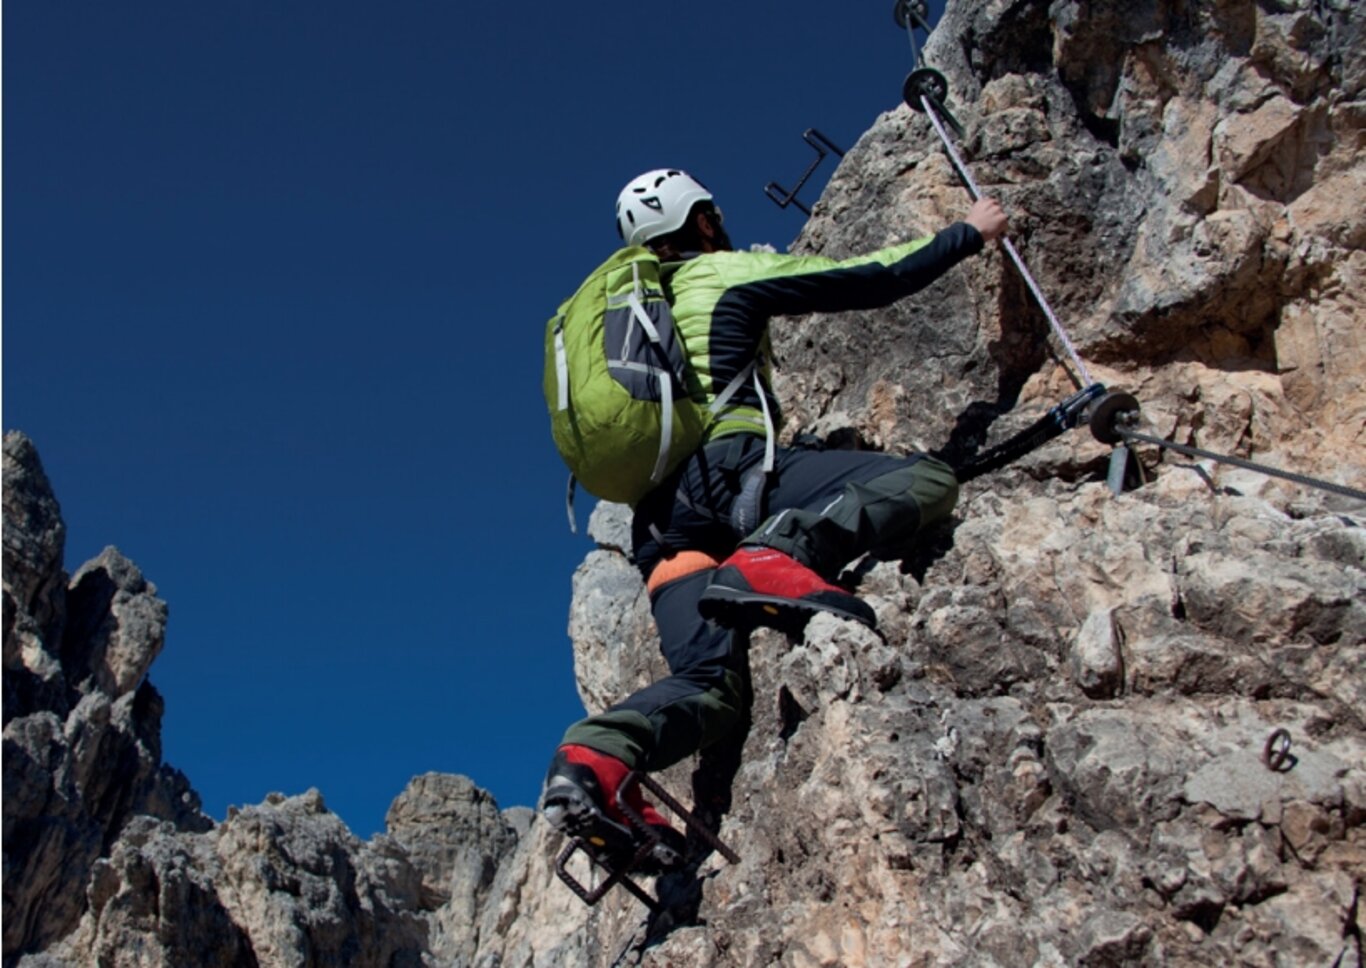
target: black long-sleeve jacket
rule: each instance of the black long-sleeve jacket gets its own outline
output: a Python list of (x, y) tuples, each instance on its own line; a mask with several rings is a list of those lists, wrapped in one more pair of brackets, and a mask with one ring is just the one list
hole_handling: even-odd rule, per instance
[[(700, 254), (661, 267), (677, 331), (685, 344), (696, 385), (688, 387), (695, 399), (710, 401), (720, 395), (733, 379), (759, 357), (764, 386), (768, 386), (769, 320), (774, 316), (879, 308), (922, 289), (965, 258), (982, 250), (984, 239), (972, 226), (958, 221), (935, 235), (838, 262), (824, 257), (729, 251)], [(735, 393), (708, 434), (709, 439), (739, 432), (764, 433), (764, 422), (756, 387), (749, 384)], [(776, 401), (768, 401), (776, 416)]]

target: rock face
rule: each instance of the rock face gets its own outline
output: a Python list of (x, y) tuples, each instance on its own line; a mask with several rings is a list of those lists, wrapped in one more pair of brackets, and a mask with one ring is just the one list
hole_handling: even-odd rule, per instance
[[(741, 863), (699, 853), (695, 867), (652, 884), (666, 908), (656, 917), (621, 890), (587, 909), (552, 874), (562, 840), (526, 811), (505, 811), (463, 777), (420, 776), (393, 803), (385, 836), (358, 842), (312, 792), (245, 809), (216, 825), (202, 815), (186, 780), (159, 762), (156, 694), (144, 677), (162, 643), (165, 609), (135, 567), (111, 550), (66, 578), (59, 512), (27, 440), (5, 439), (5, 964), (153, 965), (725, 966), (1244, 964), (1361, 965), (1366, 842), (1366, 507), (1346, 498), (1140, 446), (1122, 496), (1104, 484), (1110, 449), (1079, 429), (965, 489), (954, 521), (894, 562), (860, 561), (847, 576), (878, 612), (882, 633), (818, 617), (800, 642), (762, 631), (749, 641), (752, 701), (743, 730), (659, 779), (716, 824)], [(1150, 434), (1366, 488), (1366, 162), (1366, 10), (1347, 0), (1198, 3), (997, 0), (950, 6), (926, 53), (947, 78), (973, 176), (1012, 212), (1012, 236), (1095, 379), (1138, 396)], [(817, 433), (832, 445), (969, 454), (1026, 425), (1073, 389), (1068, 359), (1009, 263), (991, 253), (889, 311), (775, 324), (788, 433)], [(861, 252), (962, 215), (967, 201), (925, 117), (902, 107), (882, 116), (844, 160), (795, 248), (837, 256)], [(643, 588), (629, 561), (625, 508), (600, 505), (590, 526), (599, 546), (577, 571), (571, 624), (584, 705), (596, 711), (662, 672)]]
[[(694, 875), (656, 884), (671, 913), (650, 922), (631, 898), (610, 896), (554, 949), (529, 935), (556, 916), (528, 891), (502, 946), (484, 947), (504, 964), (580, 964), (579, 936), (599, 939), (588, 964), (722, 965), (1361, 964), (1366, 796), (1366, 534), (1361, 503), (1140, 447), (1141, 485), (1116, 498), (1104, 483), (1111, 450), (1081, 430), (966, 488), (954, 523), (895, 563), (862, 562), (849, 576), (878, 612), (882, 634), (818, 618), (800, 643), (760, 632), (748, 650), (754, 697), (747, 731), (664, 783), (705, 805), (728, 803), (719, 832), (744, 858), (736, 867), (710, 856)], [(1361, 487), (1366, 484), (1362, 138), (1365, 15), (1358, 4), (952, 3), (926, 54), (947, 76), (974, 178), (1012, 212), (1012, 236), (1095, 379), (1138, 395), (1149, 434)], [(790, 433), (815, 433), (834, 445), (968, 454), (1023, 427), (1072, 390), (1072, 364), (1006, 259), (988, 255), (886, 312), (781, 321), (773, 330)], [(843, 257), (935, 227), (965, 211), (966, 197), (926, 118), (903, 107), (884, 115), (844, 160), (795, 248)], [(597, 710), (659, 673), (643, 591), (623, 553), (623, 511), (602, 507), (594, 523), (599, 546), (578, 572), (572, 622), (585, 704)], [(1283, 728), (1294, 763), (1268, 769), (1267, 741)]]

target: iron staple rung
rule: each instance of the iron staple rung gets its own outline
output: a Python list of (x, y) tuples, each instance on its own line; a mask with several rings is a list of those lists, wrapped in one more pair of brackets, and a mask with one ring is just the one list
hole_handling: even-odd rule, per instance
[(842, 158), (846, 153), (815, 128), (809, 128), (803, 134), (803, 140), (817, 152), (817, 157), (808, 167), (797, 183), (796, 187), (789, 191), (775, 181), (765, 186), (765, 194), (778, 206), (785, 209), (790, 205), (794, 205), (809, 217), (812, 211), (796, 197), (828, 154), (833, 153)]
[[(660, 785), (646, 774), (637, 771), (626, 778), (628, 784), (634, 775), (636, 782), (667, 807), (707, 844), (719, 853), (731, 864), (737, 864), (741, 861), (739, 855), (725, 844), (718, 837)], [(624, 810), (635, 822), (644, 823), (643, 818), (636, 816), (626, 803), (619, 797)]]
[[(661, 910), (658, 902), (628, 876), (628, 872), (636, 866), (653, 847), (653, 843), (647, 842), (640, 847), (629, 863), (622, 867), (614, 869), (600, 862), (593, 854), (588, 844), (580, 838), (574, 837), (558, 857), (555, 868), (557, 876), (588, 906), (595, 906), (613, 886), (619, 883), (626, 888), (638, 899), (654, 912)], [(577, 851), (582, 851), (591, 865), (606, 870), (608, 875), (600, 885), (590, 891), (568, 871), (567, 862)]]
[[(629, 861), (617, 868), (610, 867), (594, 854), (589, 844), (575, 836), (560, 854), (555, 865), (556, 875), (586, 904), (593, 907), (614, 885), (621, 884), (655, 913), (661, 910), (659, 903), (627, 875), (661, 842), (659, 835), (629, 803), (624, 794), (634, 784), (638, 784), (679, 817), (687, 827), (732, 864), (739, 863), (740, 857), (659, 784), (641, 771), (632, 771), (625, 778), (616, 792), (617, 802), (628, 821), (644, 835), (644, 840)], [(607, 871), (608, 877), (591, 891), (569, 872), (567, 865), (570, 858), (578, 851), (582, 851), (591, 865)]]
[(795, 191), (791, 192), (775, 182), (770, 182), (765, 188), (765, 194), (781, 208), (786, 208), (790, 205), (794, 205), (807, 216), (811, 216), (811, 210), (804, 204), (797, 199)]

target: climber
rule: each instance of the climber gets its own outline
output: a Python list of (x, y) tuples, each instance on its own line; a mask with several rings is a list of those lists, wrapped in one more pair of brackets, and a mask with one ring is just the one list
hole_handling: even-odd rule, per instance
[[(798, 635), (811, 614), (825, 612), (875, 627), (876, 617), (867, 603), (832, 582), (843, 566), (865, 552), (901, 550), (918, 531), (947, 516), (956, 504), (958, 483), (948, 465), (921, 453), (903, 457), (867, 452), (774, 447), (778, 405), (770, 389), (768, 320), (774, 316), (878, 308), (919, 290), (1005, 232), (1007, 218), (998, 202), (987, 198), (974, 203), (965, 218), (934, 235), (847, 260), (734, 250), (713, 196), (699, 181), (679, 170), (656, 170), (637, 177), (618, 196), (617, 231), (626, 245), (647, 245), (659, 255), (675, 324), (703, 393), (714, 398), (757, 359), (756, 377), (727, 400), (703, 445), (635, 506), (632, 530), (635, 563), (644, 577), (670, 675), (568, 729), (551, 763), (542, 793), (541, 809), (556, 828), (625, 856), (640, 843), (615, 796), (631, 770), (658, 771), (713, 743), (728, 731), (739, 715), (744, 686), (735, 665), (736, 634), (762, 625)], [(632, 784), (624, 793), (628, 807), (658, 835), (654, 850), (634, 869), (653, 874), (682, 862), (682, 838)]]

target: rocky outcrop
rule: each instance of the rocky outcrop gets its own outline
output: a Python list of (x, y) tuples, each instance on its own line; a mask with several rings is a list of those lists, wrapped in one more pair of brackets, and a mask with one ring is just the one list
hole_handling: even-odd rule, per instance
[[(735, 866), (699, 849), (694, 867), (651, 884), (666, 909), (655, 917), (620, 890), (588, 909), (553, 877), (562, 840), (526, 810), (503, 811), (463, 777), (420, 776), (394, 801), (385, 834), (361, 843), (310, 792), (239, 810), (217, 825), (203, 817), (187, 781), (159, 761), (159, 698), (145, 678), (164, 637), (165, 608), (137, 569), (111, 549), (69, 578), (62, 571), (60, 514), (27, 440), (5, 438), (5, 963), (540, 966), (1302, 964), (1361, 965), (1366, 844), (1366, 508), (1345, 498), (1139, 446), (1123, 495), (1104, 484), (1112, 450), (1078, 429), (965, 490), (954, 520), (892, 561), (859, 561), (846, 577), (877, 610), (882, 633), (818, 617), (800, 641), (761, 631), (748, 644), (753, 699), (742, 730), (660, 778), (742, 855)], [(1356, 486), (1366, 487), (1366, 344), (1362, 344), (1366, 171), (1361, 160), (1366, 18), (1359, 3), (1274, 0), (1187, 4), (1008, 0), (950, 6), (926, 53), (947, 76), (973, 175), (1012, 212), (1012, 236), (1096, 379), (1138, 395), (1149, 433)], [(1008, 262), (991, 253), (887, 312), (783, 321), (774, 331), (789, 433), (815, 433), (832, 445), (969, 454), (1022, 428), (1073, 388), (1074, 367)], [(842, 163), (795, 248), (838, 256), (867, 250), (961, 215), (966, 199), (925, 117), (902, 106), (882, 116)], [(663, 672), (622, 508), (600, 505), (590, 526), (598, 545), (577, 572), (570, 624), (584, 705), (597, 710)]]
[(64, 530), (58, 506), (30, 442), (18, 434), (5, 437), (4, 618), (4, 952), (40, 949), (70, 932), (83, 912), (85, 887), (95, 866), (130, 819), (141, 814), (155, 815), (184, 830), (204, 829), (208, 824), (185, 777), (160, 763), (161, 698), (144, 675), (162, 645), (166, 608), (135, 566), (111, 548), (81, 568), (68, 584), (62, 566)]
[(421, 776), (393, 803), (388, 834), (361, 843), (325, 805), (317, 790), (232, 811), (221, 824), (205, 816), (185, 776), (160, 761), (161, 698), (145, 676), (165, 641), (166, 606), (134, 565), (111, 547), (69, 577), (61, 570), (64, 533), (58, 505), (30, 440), (13, 432), (4, 438), (4, 963), (30, 965), (357, 965), (394, 966), (468, 962), (478, 937), (470, 925), (500, 863), (530, 823), (523, 810), (502, 816), (488, 796), (461, 777)]
[[(1151, 427), (1168, 439), (1261, 458), (1361, 486), (1366, 414), (1360, 322), (1366, 176), (1360, 163), (1363, 19), (1354, 4), (1197, 4), (1180, 8), (1153, 3), (952, 4), (928, 46), (927, 58), (951, 80), (950, 106), (966, 127), (965, 152), (982, 189), (1003, 199), (1012, 215), (1012, 235), (1096, 378), (1139, 394)], [(838, 322), (851, 350), (824, 338), (825, 317), (786, 327), (777, 352), (787, 365), (786, 396), (807, 428), (852, 432), (873, 447), (972, 449), (1009, 410), (1036, 412), (1070, 386), (1052, 360), (1063, 355), (1016, 274), (999, 258), (960, 268), (961, 285), (938, 287), (883, 314), (857, 314)], [(836, 255), (942, 223), (963, 211), (964, 193), (924, 116), (901, 108), (881, 118), (844, 162), (799, 244)], [(1039, 475), (1064, 464), (1050, 452)], [(1073, 463), (1093, 459), (1093, 447), (1075, 452)]]
[(501, 813), (492, 797), (465, 777), (429, 774), (415, 778), (390, 807), (386, 820), (389, 836), (406, 851), (421, 879), (421, 908), (433, 912), (430, 950), (437, 964), (470, 964), (480, 939), (478, 920), (480, 909), (487, 903), (500, 863), (511, 853), (532, 823), (531, 810), (522, 807)]

